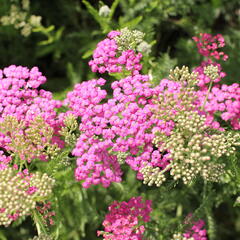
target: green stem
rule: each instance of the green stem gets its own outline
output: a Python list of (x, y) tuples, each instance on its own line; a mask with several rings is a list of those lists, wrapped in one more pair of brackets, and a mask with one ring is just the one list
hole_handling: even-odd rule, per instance
[(201, 110), (204, 110), (204, 108), (208, 99), (209, 95), (210, 92), (213, 84), (213, 80), (210, 81), (212, 82), (210, 82), (207, 94), (203, 104), (201, 108)]
[(33, 218), (35, 223), (38, 235), (38, 237), (41, 233), (41, 229), (40, 225), (38, 221), (38, 217), (36, 211), (34, 210), (33, 214)]
[[(205, 213), (207, 217), (208, 227), (208, 234), (209, 240), (215, 240), (217, 239), (216, 232), (216, 226), (213, 215), (212, 211), (212, 207), (213, 203), (212, 201), (208, 201), (204, 208), (205, 208)], [(203, 199), (204, 201), (207, 197), (207, 195), (210, 191), (211, 193), (211, 186), (205, 181), (204, 180), (203, 195)]]
[(42, 233), (46, 234), (48, 233), (47, 228), (46, 228), (41, 215), (36, 211), (38, 210), (33, 210), (33, 219), (37, 229), (38, 236)]

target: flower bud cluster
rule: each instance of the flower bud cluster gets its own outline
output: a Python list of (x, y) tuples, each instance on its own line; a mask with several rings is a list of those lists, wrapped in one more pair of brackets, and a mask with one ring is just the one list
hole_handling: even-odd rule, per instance
[[(158, 95), (154, 96), (154, 100), (155, 108), (153, 109), (156, 118), (166, 121), (174, 120), (176, 114), (180, 112), (189, 111), (193, 111), (197, 109), (196, 100), (197, 102), (197, 96), (193, 86), (192, 85), (195, 81), (196, 75), (193, 75), (194, 79), (190, 81), (191, 74), (189, 74), (188, 69), (184, 67), (181, 69), (177, 68), (171, 71), (171, 78), (172, 78), (178, 81), (162, 80), (160, 84), (166, 86), (160, 91)], [(186, 69), (187, 71), (184, 73), (185, 77), (181, 77), (179, 73)]]
[(143, 183), (149, 185), (147, 186), (157, 185), (155, 186), (160, 187), (162, 183), (166, 180), (166, 178), (162, 169), (158, 167), (153, 167), (149, 165), (145, 166), (146, 167), (141, 168), (140, 172), (143, 176)]
[(213, 36), (210, 34), (204, 33), (200, 33), (200, 36), (198, 37), (193, 37), (193, 39), (197, 44), (198, 50), (200, 54), (208, 58), (212, 57), (218, 60), (222, 58), (225, 62), (228, 58), (228, 54), (227, 56), (224, 52), (217, 50), (220, 48), (224, 47), (225, 45), (225, 41), (222, 35), (220, 34)]
[(66, 116), (63, 121), (64, 125), (59, 132), (64, 138), (64, 142), (71, 146), (75, 144), (78, 136), (78, 134), (76, 133), (78, 129), (78, 125), (76, 117), (72, 114), (70, 114)]
[(1, 181), (0, 190), (0, 225), (9, 225), (13, 221), (17, 220), (19, 217), (24, 216), (30, 214), (32, 210), (36, 207), (36, 202), (47, 198), (51, 194), (54, 183), (54, 180), (47, 176), (47, 174), (43, 174), (43, 175), (38, 172), (30, 174), (27, 170), (23, 170), (23, 172), (19, 172), (12, 168), (8, 167), (0, 171), (0, 183)]
[[(159, 149), (161, 151), (170, 150), (171, 165), (171, 169), (170, 173), (173, 177), (176, 180), (181, 178), (185, 184), (190, 182), (199, 174), (207, 180), (215, 181), (219, 181), (219, 177), (223, 172), (224, 164), (216, 162), (218, 159), (224, 155), (228, 155), (233, 153), (235, 149), (234, 145), (239, 146), (240, 135), (238, 134), (219, 132), (213, 132), (210, 127), (205, 124), (206, 120), (205, 116), (201, 116), (196, 112), (182, 112), (175, 116), (175, 128), (169, 136), (161, 133), (156, 133), (156, 136), (153, 141)], [(161, 178), (161, 172), (159, 172), (160, 176)]]
[(50, 236), (46, 234), (42, 233), (38, 236), (34, 236), (32, 240), (52, 240), (54, 239)]
[(32, 121), (27, 124), (22, 120), (18, 121), (16, 117), (12, 116), (6, 116), (2, 122), (0, 120), (0, 130), (5, 136), (9, 137), (10, 141), (6, 146), (7, 151), (13, 155), (18, 157), (22, 161), (31, 162), (33, 158), (38, 158), (42, 160), (49, 160), (57, 156), (60, 149), (57, 144), (52, 142), (53, 137), (54, 129), (45, 122), (42, 117), (38, 116)]
[(115, 152), (111, 150), (113, 149), (109, 150), (109, 154), (114, 155), (117, 157), (117, 160), (120, 165), (125, 163), (126, 159), (129, 155), (129, 153), (125, 152)]
[(113, 31), (109, 33), (107, 38), (102, 41), (98, 43), (97, 47), (94, 51), (92, 60), (90, 60), (89, 65), (93, 72), (105, 73), (106, 72), (111, 73), (115, 73), (124, 71), (128, 71), (130, 76), (130, 73), (134, 74), (138, 74), (142, 67), (140, 61), (142, 57), (142, 53), (136, 53), (134, 50), (142, 40), (144, 36), (144, 34), (138, 31), (131, 31), (125, 28), (120, 31)]
[(151, 53), (151, 45), (146, 42), (147, 41), (142, 41), (137, 47), (137, 51), (145, 54), (148, 55)]
[[(199, 74), (195, 75), (190, 74), (187, 68), (183, 67), (182, 69), (177, 68), (171, 71), (170, 77), (173, 81), (171, 85), (175, 84), (175, 88), (167, 86), (155, 99), (155, 103), (158, 107), (154, 111), (158, 119), (164, 119), (165, 121), (174, 120), (176, 113), (184, 111), (197, 111), (206, 116), (206, 124), (215, 129), (222, 130), (219, 122), (215, 120), (215, 113), (221, 112), (221, 118), (225, 121), (229, 120), (234, 130), (240, 129), (240, 89), (239, 84), (235, 83), (229, 86), (225, 85), (216, 85), (212, 87), (211, 85), (207, 86), (206, 84), (220, 81), (221, 78), (225, 76), (226, 73), (220, 72), (219, 64), (203, 64), (203, 67), (195, 69)], [(196, 79), (197, 81), (197, 85), (201, 87), (200, 89), (196, 90)], [(218, 74), (219, 78), (214, 79)], [(204, 68), (206, 73), (204, 75)], [(218, 66), (218, 72), (216, 71)], [(181, 76), (182, 73), (184, 77)]]
[(130, 31), (127, 27), (120, 30), (120, 32), (121, 34), (115, 37), (116, 42), (118, 46), (118, 50), (121, 51), (130, 50), (128, 49), (136, 50), (136, 46), (143, 42), (144, 35), (146, 35), (142, 32), (137, 30)]
[(107, 5), (103, 5), (99, 10), (99, 16), (106, 17), (108, 17), (111, 11), (109, 7)]
[(211, 82), (216, 83), (222, 81), (220, 80), (226, 76), (226, 73), (222, 71), (222, 68), (220, 64), (218, 63), (212, 62), (212, 60), (206, 60), (208, 61), (203, 61), (200, 66), (196, 67), (193, 71), (197, 73), (198, 73), (198, 80), (197, 84), (201, 89), (206, 90), (208, 89), (207, 83), (208, 84)]
[(204, 67), (204, 74), (212, 80), (214, 80), (218, 78), (219, 78), (218, 70), (218, 66), (215, 66), (211, 64), (212, 65), (207, 65), (209, 66)]
[(30, 1), (31, 0), (21, 0), (22, 6), (17, 5), (15, 4), (11, 4), (10, 10), (9, 14), (1, 17), (0, 19), (0, 23), (5, 26), (8, 25), (13, 25), (15, 29), (21, 29), (21, 34), (25, 37), (29, 36), (34, 28), (42, 26), (41, 25), (41, 16), (31, 15), (29, 15)]
[(98, 236), (103, 235), (105, 240), (112, 240), (110, 239), (119, 240), (125, 239), (128, 240), (136, 239), (140, 240), (143, 239), (143, 234), (145, 230), (143, 223), (149, 221), (150, 217), (149, 215), (152, 210), (151, 207), (151, 201), (149, 200), (143, 201), (141, 196), (132, 198), (127, 202), (122, 202), (118, 203), (117, 201), (113, 202), (109, 207), (109, 212), (106, 216), (104, 222), (103, 220), (104, 231), (98, 231)]
[(189, 68), (187, 66), (183, 66), (180, 70), (179, 66), (172, 70), (171, 68), (169, 76), (170, 80), (177, 82), (179, 82), (183, 85), (181, 86), (190, 87), (195, 86), (198, 81), (198, 73), (196, 72), (189, 72)]

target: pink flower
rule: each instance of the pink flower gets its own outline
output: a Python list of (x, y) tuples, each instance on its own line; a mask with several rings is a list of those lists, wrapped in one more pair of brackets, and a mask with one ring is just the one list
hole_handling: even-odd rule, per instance
[(151, 220), (149, 215), (152, 210), (151, 207), (151, 201), (146, 199), (145, 203), (140, 196), (136, 197), (131, 198), (128, 202), (123, 202), (119, 203), (115, 201), (109, 207), (109, 212), (106, 216), (104, 222), (103, 220), (104, 231), (97, 231), (97, 236), (103, 235), (104, 239), (107, 240), (113, 239), (116, 240), (134, 240), (132, 239), (141, 240), (145, 229), (142, 224)]

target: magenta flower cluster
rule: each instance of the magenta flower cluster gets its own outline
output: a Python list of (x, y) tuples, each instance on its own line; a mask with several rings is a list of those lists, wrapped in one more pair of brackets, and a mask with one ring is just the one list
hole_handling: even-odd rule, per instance
[(83, 180), (83, 186), (88, 187), (93, 184), (101, 184), (105, 187), (109, 186), (111, 182), (120, 182), (122, 173), (117, 157), (114, 153), (125, 153), (126, 163), (134, 170), (138, 172), (138, 177), (141, 178), (140, 169), (147, 164), (164, 168), (169, 163), (168, 154), (162, 155), (158, 150), (154, 149), (152, 142), (154, 136), (154, 131), (163, 131), (169, 134), (173, 126), (172, 122), (166, 123), (153, 117), (153, 111), (154, 105), (151, 98), (154, 94), (159, 94), (165, 87), (168, 80), (164, 81), (157, 88), (151, 88), (147, 76), (138, 74), (139, 75), (129, 76), (118, 81), (113, 82), (111, 86), (113, 93), (113, 98), (108, 100), (106, 98), (107, 92), (99, 88), (105, 84), (105, 79), (93, 80), (76, 85), (75, 89), (69, 93), (65, 102), (70, 107), (70, 112), (81, 118), (81, 122), (79, 128), (81, 134), (72, 153), (77, 157), (77, 166), (75, 174), (77, 180)]
[[(103, 78), (91, 80), (76, 85), (73, 91), (68, 93), (65, 103), (70, 109), (66, 114), (71, 113), (80, 118), (81, 122), (79, 128), (81, 134), (72, 153), (77, 157), (77, 167), (75, 171), (75, 176), (77, 180), (82, 181), (83, 186), (87, 188), (92, 185), (101, 184), (106, 188), (113, 182), (120, 182), (122, 174), (120, 163), (122, 160), (137, 172), (137, 177), (142, 180), (142, 175), (139, 171), (146, 165), (163, 169), (169, 164), (170, 160), (167, 153), (163, 154), (152, 143), (156, 130), (169, 135), (175, 124), (171, 121), (166, 122), (154, 117), (154, 110), (156, 107), (153, 100), (154, 96), (158, 96), (168, 94), (174, 94), (179, 92), (180, 84), (176, 82), (165, 79), (161, 80), (160, 84), (155, 87), (151, 86), (148, 76), (139, 74), (138, 61), (134, 61), (131, 64), (137, 68), (130, 69), (129, 75), (111, 83), (112, 98), (108, 98), (105, 88), (106, 82)], [(223, 88), (219, 87), (221, 94), (215, 95), (214, 93), (218, 85), (214, 85), (214, 88), (208, 93), (207, 85), (212, 80), (204, 72), (204, 67), (211, 65), (217, 66), (219, 78), (213, 80), (217, 84), (226, 74), (222, 72), (220, 64), (211, 62), (213, 61), (209, 59), (200, 66), (194, 70), (199, 73), (198, 80), (198, 84), (200, 88), (195, 94), (200, 97), (196, 102), (196, 110), (205, 115), (207, 119), (206, 124), (218, 129), (222, 130), (220, 123), (215, 120), (214, 113), (221, 111), (223, 120), (229, 120), (235, 129), (239, 129), (239, 86), (235, 85), (227, 87), (223, 84)], [(106, 39), (99, 43), (93, 55), (93, 59), (89, 63), (93, 71), (106, 72), (118, 72), (121, 74), (124, 70), (121, 66), (127, 66), (125, 61), (121, 61), (124, 51), (118, 53), (118, 45), (114, 38), (122, 33), (116, 31), (111, 31)], [(219, 42), (216, 49), (224, 46), (224, 41), (219, 37), (212, 37), (208, 36), (209, 45), (213, 39)], [(120, 154), (124, 155), (123, 159), (119, 159)], [(206, 53), (204, 56), (210, 57)]]
[(143, 223), (151, 220), (149, 215), (152, 210), (151, 205), (151, 201), (149, 200), (143, 201), (142, 197), (138, 196), (140, 197), (135, 197), (131, 198), (128, 202), (122, 202), (118, 203), (117, 201), (113, 202), (109, 207), (109, 213), (105, 216), (105, 220), (103, 221), (104, 231), (98, 231), (98, 236), (102, 234), (105, 240), (139, 240), (143, 239), (143, 234), (145, 230)]
[(212, 57), (218, 60), (222, 58), (225, 62), (228, 58), (228, 55), (221, 51), (218, 51), (218, 49), (224, 47), (225, 45), (225, 41), (222, 35), (220, 34), (213, 36), (211, 34), (205, 33), (200, 33), (200, 36), (198, 37), (193, 37), (193, 39), (197, 44), (198, 50), (200, 54), (204, 56), (209, 58)]
[[(197, 46), (199, 50), (199, 53), (207, 58), (207, 60), (202, 62), (201, 65), (195, 68), (194, 71), (198, 73), (198, 85), (201, 89), (196, 92), (199, 98), (199, 105), (204, 105), (204, 111), (207, 118), (207, 124), (212, 126), (214, 128), (221, 130), (223, 130), (218, 122), (214, 120), (214, 114), (219, 113), (223, 121), (229, 121), (233, 128), (233, 129), (238, 130), (240, 129), (240, 88), (239, 84), (235, 83), (229, 86), (224, 84), (220, 86), (219, 82), (226, 76), (226, 73), (222, 71), (222, 68), (220, 64), (213, 61), (213, 59), (220, 60), (221, 58), (225, 61), (229, 58), (225, 53), (221, 51), (219, 53), (218, 49), (224, 47), (225, 43), (224, 39), (220, 33), (214, 36), (205, 33), (200, 35), (200, 37), (193, 37), (194, 41), (197, 42)], [(203, 72), (205, 68), (212, 65), (218, 68), (218, 78), (211, 80), (212, 79)], [(210, 83), (212, 84), (212, 89), (210, 84)]]
[[(1, 80), (0, 89), (0, 121), (3, 121), (5, 117), (10, 115), (15, 117), (19, 120), (23, 120), (27, 124), (31, 121), (35, 119), (36, 116), (40, 116), (52, 127), (57, 131), (59, 128), (59, 121), (57, 120), (57, 116), (56, 109), (61, 107), (62, 104), (61, 101), (55, 100), (52, 99), (52, 93), (48, 91), (42, 90), (38, 90), (38, 87), (42, 84), (46, 82), (46, 77), (41, 74), (36, 66), (29, 70), (27, 67), (25, 67), (12, 65), (0, 71), (0, 82)], [(2, 147), (6, 147), (10, 141), (12, 140), (0, 133), (0, 144)]]
[(107, 38), (102, 41), (98, 43), (97, 47), (94, 51), (93, 55), (93, 59), (89, 62), (89, 66), (90, 66), (93, 72), (106, 73), (104, 72), (113, 73), (118, 73), (126, 70), (133, 73), (134, 74), (138, 74), (141, 69), (142, 69), (142, 65), (140, 63), (142, 57), (142, 53), (136, 53), (131, 49), (123, 51), (119, 51), (117, 43), (114, 37), (121, 35), (121, 32), (117, 31), (113, 31), (109, 33)]
[(6, 156), (3, 151), (0, 151), (0, 170), (2, 170), (8, 167), (8, 165), (11, 161), (12, 160), (11, 156)]
[(193, 225), (187, 232), (183, 234), (184, 237), (188, 239), (193, 238), (195, 240), (207, 240), (207, 233), (206, 229), (204, 229), (205, 222), (201, 219), (197, 221), (192, 224)]
[[(238, 130), (240, 129), (240, 86), (238, 83), (235, 83), (231, 85), (215, 85), (212, 89), (210, 93), (208, 94), (208, 98), (206, 102), (204, 107), (204, 111), (208, 113), (208, 119), (213, 119), (215, 113), (220, 113), (222, 120), (226, 121), (230, 121), (231, 125), (232, 125), (233, 129)], [(199, 97), (200, 101), (204, 101), (205, 97), (207, 93), (207, 90), (203, 90), (198, 92)]]

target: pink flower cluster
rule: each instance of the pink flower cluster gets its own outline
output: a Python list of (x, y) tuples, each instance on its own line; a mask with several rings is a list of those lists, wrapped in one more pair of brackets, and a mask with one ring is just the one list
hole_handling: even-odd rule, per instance
[(138, 172), (138, 177), (141, 178), (140, 169), (147, 164), (164, 168), (169, 164), (168, 154), (162, 155), (158, 150), (154, 148), (152, 141), (155, 135), (153, 131), (163, 131), (169, 134), (173, 126), (173, 122), (165, 123), (161, 120), (154, 118), (152, 109), (154, 108), (151, 97), (155, 94), (159, 94), (166, 86), (166, 80), (156, 88), (150, 88), (150, 84), (147, 76), (141, 75), (135, 75), (113, 82), (111, 86), (113, 90), (113, 98), (108, 100), (104, 99), (107, 94), (105, 90), (101, 90), (100, 86), (104, 86), (105, 80), (101, 79), (97, 80), (93, 80), (76, 85), (75, 89), (69, 93), (65, 102), (70, 108), (70, 112), (81, 118), (81, 122), (79, 128), (81, 134), (73, 151), (73, 155), (77, 156), (77, 167), (75, 174), (77, 180), (83, 180), (83, 186), (88, 187), (92, 184), (101, 184), (107, 188), (111, 182), (120, 182), (122, 173), (116, 155), (110, 153), (110, 149), (114, 153), (125, 153), (125, 159), (127, 164), (134, 170)]
[[(204, 111), (206, 115), (207, 119), (207, 124), (212, 126), (214, 128), (221, 130), (223, 130), (218, 122), (214, 120), (216, 113), (220, 113), (222, 120), (226, 121), (230, 121), (230, 123), (235, 130), (240, 129), (240, 88), (239, 84), (235, 83), (228, 86), (224, 84), (223, 85), (217, 84), (222, 78), (226, 76), (226, 73), (222, 71), (221, 65), (212, 61), (211, 59), (206, 60), (208, 61), (203, 61), (200, 66), (193, 70), (198, 73), (198, 78), (199, 80), (198, 85), (201, 89), (196, 93), (199, 98), (198, 102), (201, 107), (204, 103)], [(218, 53), (216, 49), (220, 48), (225, 46), (225, 42), (223, 37), (219, 34), (214, 36), (205, 33), (200, 35), (200, 37), (193, 37), (193, 38), (197, 44), (200, 54), (207, 57), (212, 56), (218, 60), (222, 56), (224, 61), (228, 59), (227, 55), (222, 52)], [(213, 79), (213, 87), (208, 91), (209, 86), (208, 85), (211, 81), (210, 77), (204, 73), (204, 68), (211, 65), (217, 66), (219, 78)], [(212, 52), (210, 51), (215, 50)]]
[[(26, 67), (12, 65), (0, 71), (0, 121), (4, 120), (5, 116), (11, 115), (16, 117), (19, 120), (23, 120), (27, 123), (33, 120), (36, 116), (40, 116), (52, 127), (57, 131), (59, 127), (59, 123), (55, 109), (61, 107), (62, 103), (59, 101), (52, 99), (52, 95), (49, 91), (41, 90), (36, 89), (42, 84), (45, 83), (46, 79), (38, 69), (37, 67), (34, 67), (30, 70)], [(11, 140), (2, 134), (0, 132), (0, 143), (2, 147), (8, 144)]]
[[(110, 85), (114, 95), (108, 100), (107, 93), (104, 89), (106, 81), (102, 78), (84, 82), (76, 85), (73, 91), (68, 94), (65, 103), (70, 109), (66, 114), (71, 113), (82, 119), (79, 128), (81, 134), (73, 151), (73, 155), (77, 157), (77, 167), (75, 171), (76, 180), (83, 181), (83, 187), (88, 187), (93, 184), (101, 184), (105, 187), (109, 186), (111, 182), (120, 182), (122, 173), (119, 162), (125, 161), (133, 170), (137, 172), (137, 177), (142, 180), (141, 168), (147, 165), (164, 169), (168, 165), (170, 160), (167, 154), (162, 154), (159, 150), (155, 148), (152, 142), (157, 130), (169, 135), (174, 126), (172, 121), (165, 122), (160, 119), (155, 118), (153, 113), (156, 106), (153, 100), (153, 96), (159, 96), (171, 93), (178, 93), (180, 88), (180, 84), (166, 79), (163, 79), (157, 87), (152, 87), (147, 76), (139, 74), (138, 61), (132, 61), (133, 69), (128, 68), (126, 61), (122, 61), (124, 55), (127, 51), (119, 53), (117, 44), (114, 38), (122, 33), (117, 31), (113, 31), (108, 34), (108, 38), (99, 43), (90, 62), (93, 71), (106, 72), (120, 72), (124, 70), (120, 65), (124, 65), (129, 71), (129, 76), (114, 82)], [(217, 82), (226, 75), (221, 70), (221, 66), (216, 63), (212, 63), (210, 59), (194, 70), (199, 73), (199, 82), (200, 90), (195, 93), (200, 98), (196, 102), (196, 110), (207, 117), (207, 124), (214, 128), (221, 129), (219, 124), (214, 118), (214, 114), (217, 110), (210, 109), (210, 101), (206, 101), (206, 108), (199, 110), (205, 102), (206, 97), (208, 96), (206, 85), (211, 79), (204, 74), (204, 68), (210, 64), (218, 67), (220, 78), (214, 81)], [(237, 103), (228, 101), (227, 106), (224, 111), (229, 113), (223, 114), (223, 120), (229, 119), (234, 124), (234, 128), (237, 128), (236, 119), (238, 117)], [(220, 42), (222, 48), (224, 42), (219, 36), (212, 38)], [(202, 38), (213, 43), (209, 36), (205, 35)], [(232, 93), (228, 96), (237, 99), (239, 98)], [(124, 155), (123, 159), (118, 160), (120, 155)], [(211, 100), (212, 95), (211, 91), (209, 95)]]
[(45, 202), (47, 203), (41, 202), (39, 202), (36, 207), (36, 209), (39, 213), (40, 214), (41, 214), (43, 218), (43, 222), (46, 226), (50, 225), (54, 225), (54, 221), (53, 217), (56, 215), (55, 211), (51, 211), (51, 206), (52, 208), (51, 204), (52, 206), (51, 202)]
[(3, 151), (0, 151), (0, 170), (2, 170), (8, 167), (8, 165), (11, 161), (12, 160), (11, 156), (6, 156)]
[[(225, 121), (230, 121), (231, 125), (232, 125), (233, 129), (238, 130), (240, 129), (240, 86), (237, 82), (229, 86), (224, 84), (222, 85), (218, 85), (214, 86), (208, 96), (204, 109), (209, 115), (208, 119), (212, 118), (214, 118), (214, 114), (218, 112), (221, 113), (221, 118)], [(200, 102), (203, 102), (206, 97), (207, 93), (207, 90), (198, 92)]]
[(61, 102), (52, 99), (52, 95), (50, 92), (42, 90), (36, 90), (41, 84), (45, 83), (46, 79), (38, 69), (37, 67), (34, 67), (30, 70), (26, 67), (12, 65), (0, 71), (0, 82), (1, 80), (0, 89), (0, 119), (4, 118), (5, 116), (10, 115), (16, 116), (19, 120), (21, 119), (28, 122), (34, 119), (35, 115), (40, 115), (52, 126), (56, 125), (56, 113), (55, 109), (61, 107)]
[(84, 187), (88, 187), (92, 184), (101, 184), (107, 188), (111, 182), (120, 182), (122, 173), (120, 166), (115, 157), (108, 154), (107, 150), (111, 145), (111, 141), (107, 139), (103, 141), (97, 138), (102, 132), (103, 128), (107, 126), (107, 122), (104, 118), (104, 112), (103, 105), (98, 104), (106, 97), (107, 94), (105, 90), (101, 90), (100, 86), (105, 85), (105, 80), (101, 78), (102, 79), (87, 81), (76, 85), (73, 91), (68, 93), (65, 103), (66, 105), (67, 103), (72, 111), (65, 113), (67, 114), (71, 113), (82, 118), (79, 127), (81, 134), (72, 153), (78, 157), (77, 162), (77, 167), (75, 171), (76, 180), (84, 180), (83, 185)]
[(211, 34), (205, 33), (200, 33), (200, 36), (198, 37), (193, 37), (193, 39), (197, 44), (198, 50), (200, 54), (208, 58), (211, 57), (212, 57), (218, 60), (222, 58), (225, 62), (228, 58), (228, 55), (221, 51), (218, 51), (218, 49), (224, 47), (225, 45), (225, 41), (222, 35), (220, 34), (213, 36)]
[(151, 201), (149, 200), (143, 201), (141, 196), (137, 197), (133, 197), (127, 202), (123, 202), (119, 203), (115, 201), (109, 207), (109, 212), (106, 216), (104, 222), (103, 220), (104, 231), (98, 231), (98, 236), (103, 235), (104, 239), (107, 240), (141, 240), (143, 236), (145, 229), (143, 222), (147, 222), (151, 219), (149, 215), (152, 210), (151, 207)]
[(117, 43), (115, 39), (113, 38), (121, 34), (122, 33), (117, 31), (113, 31), (109, 33), (107, 38), (102, 41), (98, 43), (97, 47), (94, 51), (93, 55), (93, 59), (89, 62), (89, 66), (90, 66), (93, 72), (106, 73), (104, 72), (112, 73), (121, 72), (125, 70), (132, 72), (134, 74), (138, 74), (141, 69), (142, 69), (142, 65), (140, 63), (141, 57), (142, 59), (142, 54), (140, 53), (136, 53), (132, 50), (119, 51)]
[(203, 228), (205, 224), (203, 220), (198, 220), (198, 221), (193, 223), (193, 225), (187, 232), (182, 235), (187, 239), (192, 238), (195, 240), (207, 240), (207, 233), (206, 229)]

